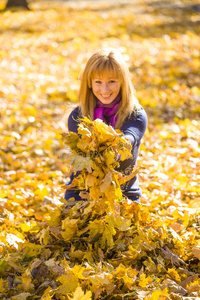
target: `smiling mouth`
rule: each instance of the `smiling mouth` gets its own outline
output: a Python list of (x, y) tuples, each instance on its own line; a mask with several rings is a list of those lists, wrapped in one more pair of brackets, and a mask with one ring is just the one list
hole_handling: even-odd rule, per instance
[(108, 94), (110, 95), (101, 95), (102, 97), (106, 99), (110, 97), (112, 94)]

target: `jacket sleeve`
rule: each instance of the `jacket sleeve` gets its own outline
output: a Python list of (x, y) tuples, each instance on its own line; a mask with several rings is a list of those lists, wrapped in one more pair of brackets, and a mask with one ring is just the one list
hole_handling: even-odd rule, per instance
[(143, 108), (139, 111), (138, 115), (131, 115), (123, 125), (121, 129), (121, 130), (124, 134), (126, 138), (128, 138), (132, 145), (132, 147), (133, 147), (138, 144), (140, 144), (140, 142), (147, 128), (147, 116), (145, 111)]
[(70, 114), (68, 118), (68, 130), (74, 132), (76, 132), (77, 134), (78, 129), (78, 125), (80, 122), (79, 118), (80, 116), (79, 107), (76, 107)]

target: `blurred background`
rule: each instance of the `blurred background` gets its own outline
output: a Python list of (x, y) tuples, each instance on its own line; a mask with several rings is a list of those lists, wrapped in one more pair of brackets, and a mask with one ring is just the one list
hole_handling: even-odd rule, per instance
[[(109, 1), (29, 1), (15, 0), (1, 1), (0, 1), (0, 169), (0, 182), (1, 186), (0, 197), (7, 206), (10, 198), (18, 203), (15, 209), (20, 205), (33, 205), (35, 210), (37, 204), (40, 205), (45, 196), (55, 199), (61, 199), (63, 194), (62, 184), (67, 180), (68, 168), (65, 163), (66, 150), (60, 134), (67, 131), (67, 118), (72, 106), (76, 105), (80, 74), (89, 56), (99, 48), (111, 46), (120, 49), (129, 66), (136, 95), (148, 113), (149, 125), (141, 149), (139, 160), (145, 167), (140, 174), (144, 195), (144, 200), (148, 203), (174, 198), (186, 201), (192, 200), (195, 204), (199, 195), (199, 146), (200, 132), (199, 128), (200, 104), (200, 4), (194, 0), (155, 1), (151, 0)], [(21, 6), (16, 8), (18, 2)]]

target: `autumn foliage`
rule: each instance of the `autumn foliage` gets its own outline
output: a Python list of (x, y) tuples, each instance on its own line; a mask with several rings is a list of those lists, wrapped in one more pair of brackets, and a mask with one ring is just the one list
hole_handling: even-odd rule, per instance
[[(40, 299), (44, 300), (135, 299), (153, 300), (158, 299), (192, 299), (200, 297), (200, 211), (199, 207), (200, 159), (200, 106), (199, 65), (200, 41), (199, 14), (197, 2), (151, 1), (137, 1), (137, 8), (133, 2), (112, 4), (108, 2), (78, 2), (58, 2), (30, 2), (31, 11), (1, 12), (0, 59), (1, 72), (0, 77), (0, 267), (0, 299), (23, 300)], [(130, 155), (130, 145), (120, 132), (98, 121), (80, 120), (79, 135), (67, 132), (67, 117), (77, 97), (80, 70), (94, 49), (111, 45), (120, 49), (130, 67), (137, 96), (147, 112), (149, 120), (148, 129), (142, 141), (138, 163), (139, 168), (132, 171), (138, 173), (143, 195), (140, 205), (122, 197), (120, 186), (126, 179), (117, 170), (119, 163)], [(73, 187), (88, 189), (82, 195), (85, 200), (73, 206), (73, 199), (66, 204), (63, 198), (70, 171), (79, 172), (79, 176), (72, 182)]]

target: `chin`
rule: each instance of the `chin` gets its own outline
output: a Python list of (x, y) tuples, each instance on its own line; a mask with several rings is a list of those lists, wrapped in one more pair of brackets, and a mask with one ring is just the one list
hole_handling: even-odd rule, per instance
[(109, 104), (113, 102), (115, 100), (112, 98), (108, 98), (110, 99), (98, 99), (104, 104)]
[(112, 103), (113, 100), (110, 101), (106, 100), (99, 100), (104, 104), (108, 104)]

